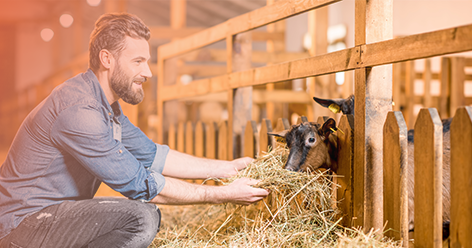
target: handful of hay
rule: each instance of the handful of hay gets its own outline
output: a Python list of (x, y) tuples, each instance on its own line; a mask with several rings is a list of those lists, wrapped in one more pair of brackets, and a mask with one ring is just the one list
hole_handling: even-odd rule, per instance
[(238, 178), (245, 177), (262, 180), (256, 187), (269, 189), (271, 193), (264, 201), (248, 206), (239, 206), (231, 204), (217, 205), (171, 206), (161, 207), (163, 217), (161, 229), (150, 247), (321, 247), (348, 246), (391, 247), (394, 243), (381, 241), (381, 237), (376, 237), (372, 234), (366, 235), (359, 231), (346, 229), (338, 224), (341, 219), (331, 195), (333, 184), (326, 172), (303, 173), (293, 172), (283, 169), (288, 153), (287, 148), (277, 148), (271, 152), (261, 156), (236, 176), (220, 183), (230, 183)]

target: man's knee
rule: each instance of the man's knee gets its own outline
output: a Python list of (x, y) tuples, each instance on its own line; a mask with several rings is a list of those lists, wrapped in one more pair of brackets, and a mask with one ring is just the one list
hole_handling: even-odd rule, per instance
[(132, 226), (133, 231), (137, 231), (136, 234), (135, 241), (139, 242), (141, 241), (145, 244), (149, 245), (153, 240), (158, 232), (160, 228), (161, 214), (160, 210), (155, 205), (146, 203), (140, 203), (141, 206), (134, 209), (134, 215), (137, 221)]

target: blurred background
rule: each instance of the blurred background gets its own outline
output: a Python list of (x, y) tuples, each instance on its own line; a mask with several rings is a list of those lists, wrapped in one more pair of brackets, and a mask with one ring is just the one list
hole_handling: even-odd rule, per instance
[[(156, 136), (153, 127), (156, 123), (157, 61), (157, 47), (172, 40), (184, 37), (223, 22), (229, 19), (262, 7), (274, 0), (31, 0), (0, 0), (0, 162), (2, 162), (20, 124), (30, 111), (47, 96), (52, 89), (69, 78), (88, 69), (88, 40), (97, 18), (105, 12), (127, 12), (137, 15), (151, 28), (152, 36), (150, 42), (152, 59), (150, 60), (154, 76), (146, 85), (146, 99), (138, 108), (125, 110), (137, 117), (133, 121), (151, 137)], [(472, 23), (472, 0), (395, 0), (394, 5), (394, 36), (398, 37), (468, 24)], [(329, 30), (327, 48), (322, 52), (327, 52), (352, 47), (354, 43), (354, 0), (345, 0), (329, 6), (325, 21)], [(282, 45), (278, 50), (289, 53), (299, 53), (300, 57), (307, 56), (311, 41), (307, 38), (308, 18), (306, 13), (288, 19), (280, 26), (278, 39)], [(332, 96), (343, 97), (352, 92), (352, 75), (348, 72), (335, 82), (340, 86), (346, 83), (347, 87), (336, 89), (339, 93)], [(201, 111), (207, 113), (213, 110), (219, 113), (216, 122), (225, 118), (224, 109), (221, 105), (211, 105), (206, 108), (196, 108), (186, 105), (178, 111)], [(280, 116), (290, 118), (296, 108), (289, 105), (282, 105), (277, 112)], [(306, 89), (300, 80), (281, 86), (291, 90)], [(263, 39), (255, 42), (253, 50), (268, 50), (268, 41)], [(440, 68), (440, 57), (431, 59), (431, 70), (438, 72)], [(439, 94), (440, 86), (432, 82), (431, 91)], [(415, 67), (420, 71), (424, 65), (422, 61), (417, 61)], [(188, 77), (199, 77), (191, 71), (184, 74)], [(464, 91), (472, 91), (470, 85), (466, 84)], [(262, 109), (258, 114), (258, 118), (265, 117)], [(209, 54), (199, 53), (200, 60)], [(261, 32), (267, 31), (267, 27), (261, 27)], [(258, 66), (275, 62), (267, 61)], [(472, 57), (470, 53), (460, 55)]]

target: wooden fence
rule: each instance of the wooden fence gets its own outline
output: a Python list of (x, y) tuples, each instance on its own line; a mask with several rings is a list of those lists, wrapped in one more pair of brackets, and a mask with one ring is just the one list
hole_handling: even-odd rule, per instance
[[(253, 68), (251, 62), (250, 31), (307, 11), (316, 28), (318, 16), (326, 14), (325, 6), (339, 1), (335, 0), (279, 1), (190, 36), (158, 47), (158, 114), (159, 118), (158, 141), (163, 143), (169, 136), (168, 145), (186, 151), (182, 140), (190, 136), (181, 134), (169, 122), (164, 110), (172, 101), (224, 92), (227, 98), (228, 120), (221, 125), (216, 139), (219, 159), (232, 159), (253, 152), (254, 123), (250, 121), (252, 105), (252, 87), (303, 78), (307, 78), (311, 86), (308, 91), (311, 97), (318, 91), (313, 87), (312, 78), (345, 71), (354, 70), (354, 92), (356, 99), (353, 139), (353, 150), (349, 159), (352, 163), (348, 184), (352, 190), (348, 196), (351, 201), (345, 213), (351, 216), (349, 225), (362, 226), (366, 229), (384, 227), (384, 215), (401, 235), (388, 234), (406, 241), (405, 210), (399, 215), (387, 205), (393, 203), (405, 208), (405, 168), (400, 166), (405, 160), (405, 136), (406, 122), (391, 123), (393, 118), (397, 122), (402, 119), (399, 113), (388, 114), (392, 109), (393, 96), (398, 109), (402, 106), (412, 112), (414, 103), (419, 102), (429, 107), (437, 102), (442, 115), (451, 117), (453, 110), (469, 101), (464, 96), (457, 97), (465, 80), (471, 78), (463, 71), (470, 63), (468, 59), (444, 58), (441, 73), (436, 76), (427, 70), (420, 75), (426, 81), (436, 77), (441, 80), (441, 94), (438, 98), (427, 94), (419, 100), (412, 93), (413, 82), (418, 76), (411, 65), (414, 60), (457, 53), (472, 50), (472, 24), (468, 25), (393, 39), (393, 0), (377, 1), (356, 0), (355, 5), (355, 47), (325, 54), (312, 52), (310, 57)], [(417, 180), (417, 207), (428, 211), (416, 211), (418, 228), (415, 232), (415, 245), (419, 247), (439, 247), (441, 238), (438, 184), (441, 180), (440, 166), (438, 149), (442, 146), (437, 111), (430, 109), (420, 111), (417, 123), (417, 144), (429, 155), (415, 158), (417, 165), (427, 163), (418, 173), (429, 174)], [(227, 54), (225, 74), (197, 80), (184, 85), (176, 78), (176, 58), (219, 41), (225, 41)], [(470, 244), (470, 226), (472, 221), (471, 217), (459, 219), (453, 217), (451, 221), (451, 242), (453, 246)], [(470, 186), (463, 178), (453, 184), (451, 210), (470, 217), (470, 193), (459, 200), (454, 194), (459, 194), (456, 188)], [(398, 82), (402, 81), (402, 69), (393, 75), (391, 64), (405, 62), (404, 83), (392, 84), (392, 77)], [(456, 160), (462, 161), (461, 172), (452, 172), (452, 177), (459, 173), (470, 175), (470, 162), (463, 163), (467, 156), (457, 155)], [(388, 118), (387, 126), (395, 132), (398, 138), (383, 138), (384, 124)], [(470, 153), (470, 146), (453, 144), (452, 156), (459, 153), (453, 151), (463, 147), (466, 153)], [(396, 143), (395, 148), (384, 148), (384, 141)], [(414, 118), (414, 114), (408, 113), (405, 118), (411, 123)], [(470, 109), (460, 109), (457, 114), (466, 115)], [(383, 153), (386, 149), (397, 152), (394, 156)], [(468, 120), (469, 124), (452, 124), (463, 126), (470, 126), (470, 117), (459, 117)], [(398, 176), (384, 178), (384, 173)], [(443, 80), (450, 79), (451, 83), (446, 85)], [(184, 130), (185, 126), (181, 124), (179, 130)], [(385, 171), (383, 161), (387, 162)], [(190, 131), (193, 125), (187, 125)]]

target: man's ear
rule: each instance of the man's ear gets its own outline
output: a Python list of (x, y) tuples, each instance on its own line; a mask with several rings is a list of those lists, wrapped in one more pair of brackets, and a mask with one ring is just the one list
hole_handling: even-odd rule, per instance
[(332, 118), (330, 118), (323, 124), (321, 128), (318, 132), (320, 135), (325, 137), (325, 139), (328, 137), (330, 133), (332, 133), (337, 130), (336, 125), (336, 123), (334, 119)]
[(101, 65), (106, 69), (110, 69), (114, 59), (113, 55), (108, 50), (104, 49), (102, 49), (99, 53), (99, 57)]
[(268, 132), (268, 136), (269, 135), (275, 136), (277, 142), (282, 143), (286, 143), (286, 136), (289, 132), (289, 130), (282, 130), (284, 131), (276, 132)]

